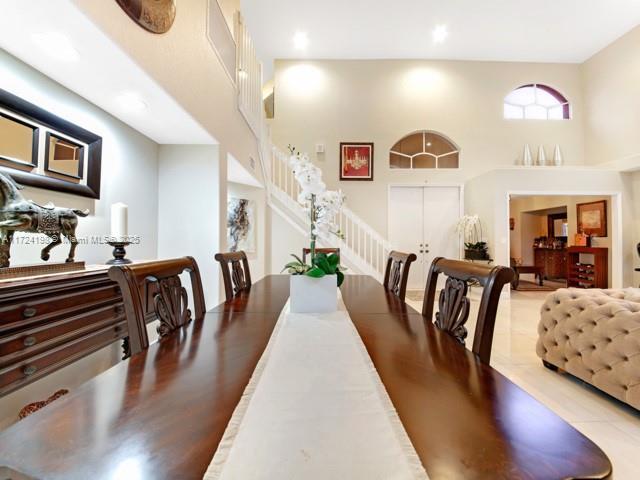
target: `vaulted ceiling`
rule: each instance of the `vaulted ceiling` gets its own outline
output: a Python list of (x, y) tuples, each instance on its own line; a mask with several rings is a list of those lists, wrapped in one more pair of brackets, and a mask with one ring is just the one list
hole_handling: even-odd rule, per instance
[[(268, 72), (274, 58), (323, 58), (330, 59), (412, 58), (544, 62), (582, 62), (640, 23), (640, 0), (323, 0), (241, 0), (243, 13)], [(309, 42), (306, 48), (296, 50), (293, 39), (296, 32), (306, 32)], [(448, 35), (443, 43), (435, 43), (431, 35), (438, 25), (445, 25)]]

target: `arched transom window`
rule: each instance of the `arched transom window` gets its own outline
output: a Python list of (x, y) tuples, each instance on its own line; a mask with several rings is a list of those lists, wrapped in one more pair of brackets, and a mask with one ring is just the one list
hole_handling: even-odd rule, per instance
[(504, 119), (530, 119), (555, 120), (570, 119), (570, 106), (568, 100), (558, 91), (548, 86), (540, 84), (528, 84), (520, 87), (514, 90), (504, 98)]
[(437, 133), (430, 131), (420, 131), (408, 135), (399, 140), (390, 150), (390, 168), (410, 169), (459, 168), (459, 151), (458, 147), (445, 137)]

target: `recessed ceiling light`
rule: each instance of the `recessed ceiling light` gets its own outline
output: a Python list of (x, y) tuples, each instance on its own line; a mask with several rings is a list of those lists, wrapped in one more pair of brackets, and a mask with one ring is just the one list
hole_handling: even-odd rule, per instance
[(42, 33), (37, 33), (32, 35), (33, 42), (43, 51), (56, 60), (66, 62), (74, 62), (79, 60), (79, 52), (73, 45), (69, 37), (59, 32), (44, 32)]
[(440, 25), (436, 26), (432, 33), (433, 42), (436, 43), (443, 43), (447, 37), (448, 35), (448, 30), (446, 25)]
[(297, 32), (296, 32), (293, 38), (294, 46), (297, 50), (305, 50), (309, 43), (309, 39), (307, 34), (308, 33), (299, 31)]
[(142, 99), (139, 95), (133, 92), (125, 92), (120, 94), (116, 98), (116, 100), (121, 109), (126, 112), (134, 113), (138, 113), (143, 111), (147, 109), (147, 105)]

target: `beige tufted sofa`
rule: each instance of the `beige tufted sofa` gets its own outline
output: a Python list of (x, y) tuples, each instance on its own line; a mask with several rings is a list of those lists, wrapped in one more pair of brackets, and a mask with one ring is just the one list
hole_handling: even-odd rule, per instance
[(550, 369), (559, 368), (589, 383), (635, 408), (640, 410), (640, 288), (631, 288), (618, 290), (572, 289), (559, 290), (548, 296), (541, 310), (541, 318), (538, 328), (537, 354)]

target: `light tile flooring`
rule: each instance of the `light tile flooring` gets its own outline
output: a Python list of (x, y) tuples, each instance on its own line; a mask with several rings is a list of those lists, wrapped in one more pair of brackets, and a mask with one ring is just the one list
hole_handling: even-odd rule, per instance
[[(540, 307), (549, 292), (511, 292), (511, 298), (501, 299), (494, 335), (491, 365), (551, 409), (597, 444), (609, 457), (613, 465), (615, 480), (640, 480), (640, 412), (603, 394), (596, 389), (566, 374), (559, 374), (544, 368), (535, 351)], [(468, 326), (469, 334), (467, 345), (472, 344), (475, 325), (470, 321), (476, 317), (479, 300), (478, 289), (472, 289), (472, 310)], [(412, 291), (407, 302), (419, 312), (422, 306)]]

